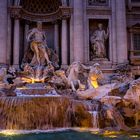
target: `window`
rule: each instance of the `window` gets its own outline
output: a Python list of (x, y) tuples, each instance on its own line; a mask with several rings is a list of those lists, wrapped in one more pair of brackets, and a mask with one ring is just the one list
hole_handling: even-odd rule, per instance
[[(135, 10), (139, 10), (140, 4), (140, 0), (128, 0), (128, 7), (130, 11), (135, 9)], [(138, 9), (136, 9), (136, 8), (137, 8)]]
[(140, 2), (140, 0), (132, 0), (130, 1), (135, 3), (136, 1), (136, 3)]
[(109, 0), (88, 0), (88, 5), (91, 6), (108, 6)]
[(135, 52), (134, 53), (135, 57), (136, 56), (140, 55), (140, 33), (134, 33), (133, 36), (133, 47)]

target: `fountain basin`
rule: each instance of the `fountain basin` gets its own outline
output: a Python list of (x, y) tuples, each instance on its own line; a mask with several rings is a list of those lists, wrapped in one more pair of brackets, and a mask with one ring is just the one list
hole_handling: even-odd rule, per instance
[(7, 139), (14, 140), (24, 140), (22, 139), (31, 140), (31, 139), (38, 140), (42, 140), (46, 139), (53, 140), (71, 140), (95, 140), (110, 140), (108, 139), (115, 140), (138, 140), (140, 139), (140, 135), (137, 133), (127, 133), (115, 131), (106, 131), (102, 132), (89, 130), (91, 131), (86, 130), (74, 129), (75, 130), (70, 129), (69, 130), (61, 131), (53, 131), (46, 133), (47, 132), (41, 133), (36, 132), (38, 133), (21, 134), (17, 134), (9, 135), (0, 134), (0, 139), (3, 140), (9, 140)]

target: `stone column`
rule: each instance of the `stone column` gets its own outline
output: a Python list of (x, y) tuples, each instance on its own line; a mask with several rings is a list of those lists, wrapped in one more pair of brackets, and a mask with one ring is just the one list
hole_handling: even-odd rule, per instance
[[(10, 64), (11, 62), (11, 53), (12, 49), (11, 40), (12, 35), (11, 37), (12, 29), (11, 31), (12, 27), (12, 23), (10, 14), (8, 14), (7, 25), (8, 23), (7, 28), (8, 26), (7, 36), (8, 40), (7, 38), (7, 64)], [(11, 2), (12, 1), (8, 0), (8, 6), (11, 6)]]
[(7, 0), (0, 0), (0, 12), (1, 10), (0, 15), (0, 64), (4, 64), (8, 63), (6, 61), (7, 57), (6, 59), (7, 55), (6, 57), (7, 51), (7, 39), (8, 41), (7, 34), (8, 27), (7, 24)]
[(57, 55), (59, 55), (59, 27), (57, 21), (54, 26), (54, 45)]
[(113, 66), (115, 66), (117, 63), (117, 48), (116, 33), (116, 5), (114, 1), (111, 1), (112, 5), (111, 3), (112, 9), (112, 20), (111, 21), (112, 27), (113, 28), (108, 30), (112, 32), (110, 32), (111, 34), (111, 40), (112, 38), (111, 42), (111, 46), (110, 47), (111, 51), (109, 52), (112, 54), (110, 54), (112, 57)]
[(62, 19), (62, 26), (61, 41), (61, 52), (62, 66), (64, 66), (68, 64), (68, 47), (67, 32), (67, 20), (66, 19)]
[[(74, 18), (73, 14), (71, 14), (70, 21), (70, 62), (71, 64), (74, 60), (74, 53), (73, 55), (74, 51), (74, 29), (73, 24), (74, 26), (74, 20), (73, 22)], [(73, 0), (70, 0), (70, 4), (69, 2), (71, 8), (72, 6), (73, 8)]]
[(74, 42), (73, 39), (74, 41), (74, 37), (73, 34), (74, 36), (73, 23), (73, 14), (70, 19), (70, 62), (71, 64), (74, 60), (74, 53), (73, 55), (74, 51)]
[(20, 37), (19, 39), (20, 35), (19, 27), (20, 29), (19, 24), (19, 19), (15, 19), (14, 24), (14, 40), (13, 44), (14, 42), (13, 47), (13, 65), (18, 66), (19, 64), (19, 45), (20, 47), (19, 41)]
[(24, 53), (27, 49), (28, 44), (27, 39), (27, 37), (26, 39), (27, 35), (27, 34), (29, 30), (29, 26), (30, 25), (26, 24), (25, 25), (24, 38)]
[(128, 52), (127, 47), (127, 37), (126, 22), (126, 17), (125, 0), (116, 0), (116, 27), (117, 31), (116, 29), (117, 37), (117, 50), (118, 62), (119, 64), (123, 63), (127, 63), (128, 62), (127, 53), (128, 53), (127, 50)]
[(73, 10), (74, 18), (74, 53), (73, 51), (74, 55), (74, 61), (79, 61), (83, 62), (84, 60), (84, 22), (83, 7), (83, 0), (74, 0), (74, 12)]

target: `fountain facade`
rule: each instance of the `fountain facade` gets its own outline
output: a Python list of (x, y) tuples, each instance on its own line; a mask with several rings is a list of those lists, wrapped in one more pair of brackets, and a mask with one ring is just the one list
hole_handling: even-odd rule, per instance
[[(140, 82), (139, 78), (136, 82), (130, 74), (130, 70), (126, 62), (126, 55), (121, 54), (118, 59), (118, 63), (123, 62), (124, 65), (119, 66), (115, 68), (116, 72), (111, 75), (105, 77), (100, 64), (96, 62), (106, 61), (108, 59), (105, 48), (105, 42), (109, 37), (109, 30), (107, 27), (107, 37), (102, 43), (98, 40), (99, 36), (95, 38), (97, 40), (92, 40), (92, 50), (98, 51), (94, 57), (99, 56), (96, 59), (95, 63), (83, 64), (83, 43), (78, 42), (82, 37), (82, 28), (76, 28), (77, 23), (82, 23), (78, 17), (77, 20), (74, 24), (76, 30), (74, 36), (78, 33), (75, 39), (74, 46), (76, 50), (74, 54), (75, 61), (68, 66), (67, 60), (68, 56), (66, 45), (67, 45), (67, 23), (66, 19), (69, 18), (70, 9), (65, 7), (66, 1), (63, 1), (64, 5), (59, 9), (59, 3), (57, 3), (57, 12), (61, 13), (60, 17), (62, 18), (62, 38), (62, 53), (62, 67), (59, 66), (58, 52), (54, 51), (51, 47), (48, 46), (47, 37), (42, 28), (42, 20), (37, 20), (37, 27), (32, 28), (26, 32), (26, 42), (28, 47), (23, 57), (20, 67), (16, 68), (16, 56), (14, 56), (14, 66), (0, 67), (0, 129), (14, 129), (27, 130), (38, 129), (45, 130), (57, 128), (85, 127), (89, 128), (91, 127), (95, 129), (106, 128), (121, 130), (129, 130), (133, 128), (139, 128), (139, 99), (140, 93), (139, 86)], [(75, 0), (74, 5), (79, 8), (74, 10), (75, 18), (77, 14), (81, 14), (81, 0)], [(18, 39), (14, 38), (14, 45), (15, 49), (19, 47), (16, 42)], [(122, 41), (121, 38), (118, 42), (120, 46), (125, 50), (122, 45)], [(108, 20), (103, 20), (106, 27), (108, 24)], [(101, 35), (106, 32), (101, 28)], [(93, 19), (93, 24), (98, 24)], [(127, 36), (124, 33), (122, 38)], [(78, 46), (81, 46), (81, 50), (79, 50)], [(24, 4), (23, 8), (27, 8)], [(14, 7), (12, 11), (16, 11)], [(95, 39), (93, 35), (91, 39)], [(15, 27), (15, 29), (15, 34), (17, 31)], [(98, 45), (100, 48), (96, 49)], [(21, 10), (19, 6), (19, 11)], [(13, 13), (14, 17), (15, 13)], [(117, 25), (119, 27), (118, 22)]]
[[(123, 72), (121, 67), (117, 73), (105, 79), (99, 64), (95, 63), (93, 66), (89, 66), (85, 65), (78, 61), (73, 63), (65, 70), (56, 70), (57, 68), (54, 63), (50, 61), (50, 56), (47, 51), (40, 56), (40, 53), (33, 50), (35, 56), (38, 54), (38, 61), (37, 58), (33, 61), (38, 65), (33, 65), (32, 61), (28, 63), (24, 61), (23, 62), (21, 71), (17, 69), (12, 66), (8, 68), (0, 68), (0, 83), (1, 81), (0, 88), (0, 118), (1, 122), (0, 125), (0, 129), (23, 130), (27, 130), (38, 129), (44, 130), (58, 128), (84, 127), (97, 129), (104, 128), (108, 128), (120, 130), (129, 130), (133, 127), (139, 127), (139, 83), (139, 79), (135, 81), (131, 78), (128, 80), (128, 76), (125, 70)], [(36, 47), (38, 49), (42, 48), (47, 50), (48, 49), (46, 45), (42, 39), (39, 43), (33, 40), (33, 42), (30, 41), (31, 47)], [(40, 58), (40, 57), (44, 59), (43, 64)], [(36, 36), (40, 35), (37, 30)], [(44, 58), (47, 53), (48, 59)], [(38, 43), (35, 46), (31, 43)], [(128, 119), (130, 123), (127, 122)]]

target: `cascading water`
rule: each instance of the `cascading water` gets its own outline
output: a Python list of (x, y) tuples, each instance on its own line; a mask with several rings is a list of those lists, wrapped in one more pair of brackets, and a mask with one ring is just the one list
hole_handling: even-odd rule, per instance
[(99, 128), (99, 119), (98, 112), (97, 111), (93, 111), (93, 128)]
[(45, 130), (55, 128), (80, 127), (91, 127), (91, 123), (92, 121), (90, 115), (86, 109), (86, 107), (80, 102), (66, 98), (67, 97), (3, 97), (1, 98), (0, 99), (0, 129), (24, 130), (29, 130), (34, 129)]
[(92, 118), (92, 127), (95, 129), (99, 129), (99, 111), (101, 107), (101, 103), (97, 100), (93, 100), (91, 101), (90, 110), (92, 110), (88, 112), (91, 114)]
[(90, 112), (92, 116), (92, 125), (94, 126), (91, 126), (95, 129), (99, 129), (99, 116), (98, 111), (94, 111)]

